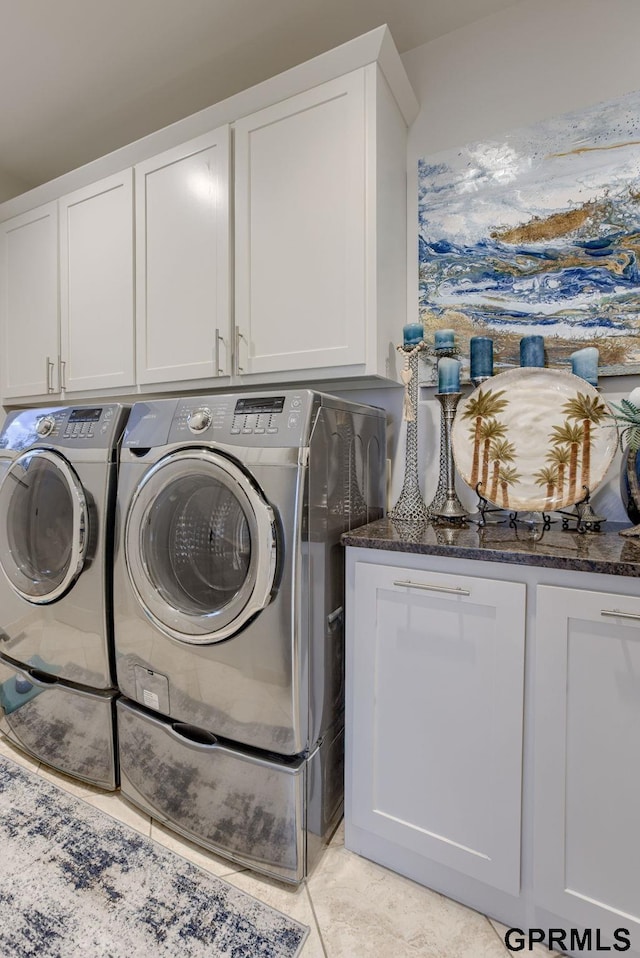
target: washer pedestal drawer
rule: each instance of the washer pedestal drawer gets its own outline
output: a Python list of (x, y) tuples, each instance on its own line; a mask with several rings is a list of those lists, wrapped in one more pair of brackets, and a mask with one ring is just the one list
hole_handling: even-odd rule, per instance
[(70, 685), (44, 670), (35, 656), (32, 665), (19, 665), (0, 657), (0, 730), (17, 746), (37, 759), (70, 776), (108, 790), (118, 787), (118, 773), (115, 740), (115, 700), (119, 693), (115, 690), (93, 690)]
[(255, 750), (242, 749), (216, 739), (210, 732), (154, 714), (120, 697), (117, 708), (122, 794), (157, 820), (207, 849), (282, 880), (297, 883), (303, 879), (306, 869), (306, 794), (307, 760), (302, 757), (288, 759)]

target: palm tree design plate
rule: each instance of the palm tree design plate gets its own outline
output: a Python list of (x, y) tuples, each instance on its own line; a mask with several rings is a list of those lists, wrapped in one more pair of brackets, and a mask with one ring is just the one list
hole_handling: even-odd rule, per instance
[(459, 404), (452, 431), (452, 441), (455, 463), (464, 481), (489, 501), (500, 507), (520, 511), (552, 511), (572, 505), (584, 498), (586, 488), (592, 493), (603, 480), (617, 449), (617, 431), (608, 417), (612, 414), (595, 388), (582, 379), (564, 371), (542, 368), (516, 368), (500, 374), (485, 382)]

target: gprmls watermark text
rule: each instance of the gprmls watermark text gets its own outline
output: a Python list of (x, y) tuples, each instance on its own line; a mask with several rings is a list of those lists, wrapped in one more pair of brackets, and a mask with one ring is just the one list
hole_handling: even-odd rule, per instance
[(613, 944), (607, 944), (604, 940), (600, 929), (590, 929), (532, 928), (525, 931), (518, 928), (510, 928), (505, 932), (504, 941), (507, 948), (510, 952), (532, 951), (535, 945), (545, 944), (550, 950), (568, 951), (625, 952), (631, 947), (630, 930), (623, 928), (616, 929), (613, 933)]

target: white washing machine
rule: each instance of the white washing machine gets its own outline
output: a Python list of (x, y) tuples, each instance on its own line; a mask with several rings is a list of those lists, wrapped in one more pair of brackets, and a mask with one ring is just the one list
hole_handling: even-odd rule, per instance
[(113, 538), (118, 446), (129, 409), (116, 403), (96, 406), (40, 408), (9, 413), (0, 436), (0, 729), (16, 744), (34, 757), (76, 778), (113, 790), (118, 785), (117, 754), (114, 737), (116, 688), (114, 675), (112, 593)]
[(154, 817), (208, 848), (284, 880), (299, 882), (341, 813), (343, 755), (343, 531), (382, 515), (385, 474), (385, 413), (303, 389), (255, 395), (234, 394), (134, 404), (123, 441), (118, 492), (118, 528), (114, 587), (117, 678), (124, 697), (117, 705), (122, 792)]

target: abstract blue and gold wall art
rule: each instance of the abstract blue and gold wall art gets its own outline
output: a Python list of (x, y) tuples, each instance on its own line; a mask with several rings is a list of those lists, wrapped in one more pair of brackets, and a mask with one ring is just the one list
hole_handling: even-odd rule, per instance
[(601, 374), (640, 373), (640, 96), (639, 92), (509, 133), (497, 138), (421, 159), (418, 170), (419, 262), (419, 310), (428, 338), (437, 327), (453, 327), (463, 356), (468, 356), (468, 337), (481, 334), (494, 338), (497, 371), (519, 363), (518, 344), (523, 335), (544, 335), (547, 365), (569, 368), (569, 353), (592, 343), (599, 348)]

